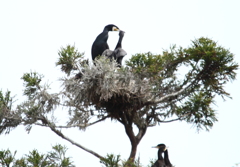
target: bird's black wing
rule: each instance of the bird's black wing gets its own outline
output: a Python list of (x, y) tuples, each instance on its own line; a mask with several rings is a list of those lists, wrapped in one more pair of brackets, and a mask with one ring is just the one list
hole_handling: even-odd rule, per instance
[(98, 56), (100, 55), (101, 56), (103, 52), (107, 49), (109, 49), (109, 47), (107, 43), (100, 41), (96, 41), (93, 43), (92, 50), (92, 58), (93, 60)]

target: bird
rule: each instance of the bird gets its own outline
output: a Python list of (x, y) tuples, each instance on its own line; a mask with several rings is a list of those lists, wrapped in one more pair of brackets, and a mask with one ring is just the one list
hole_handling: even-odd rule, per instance
[(96, 57), (100, 55), (101, 56), (103, 52), (107, 49), (109, 49), (109, 47), (107, 43), (108, 37), (108, 32), (111, 31), (118, 31), (120, 30), (117, 26), (113, 24), (110, 24), (105, 26), (103, 32), (99, 34), (93, 43), (91, 51), (92, 55), (92, 60), (95, 60)]
[(127, 55), (126, 51), (122, 49), (122, 40), (124, 36), (124, 34), (125, 32), (121, 30), (119, 32), (119, 39), (114, 51), (110, 50), (111, 49), (106, 49), (103, 53), (102, 55), (108, 57), (111, 61), (112, 59), (116, 60), (116, 61), (118, 65), (118, 67), (121, 67), (122, 63), (122, 60), (125, 55)]
[(165, 165), (165, 161), (163, 157), (162, 158), (162, 154), (166, 149), (166, 145), (164, 144), (157, 144), (159, 145), (152, 147), (154, 148), (158, 148), (158, 160), (151, 166), (154, 167), (167, 167)]
[(164, 152), (164, 157), (165, 167), (172, 167), (172, 165), (169, 159), (168, 154), (168, 149), (166, 148)]

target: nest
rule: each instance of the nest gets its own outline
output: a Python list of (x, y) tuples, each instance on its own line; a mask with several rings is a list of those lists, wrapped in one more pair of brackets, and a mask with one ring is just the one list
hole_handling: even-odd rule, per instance
[(130, 97), (129, 98), (128, 94), (114, 94), (111, 98), (106, 101), (107, 100), (101, 100), (96, 104), (96, 108), (103, 108), (109, 113), (112, 118), (119, 118), (125, 113), (132, 114), (132, 112), (135, 112), (140, 109), (144, 106), (144, 102), (139, 98), (135, 95), (130, 95)]
[(120, 116), (125, 112), (133, 112), (138, 110), (145, 106), (148, 100), (152, 98), (151, 86), (147, 80), (140, 79), (140, 77), (126, 70), (125, 71), (118, 68), (116, 62), (97, 61), (95, 66), (90, 67), (88, 66), (84, 69), (84, 73), (80, 80), (66, 84), (69, 92), (75, 96), (74, 99), (78, 101), (78, 103), (87, 107), (92, 105), (98, 110), (103, 110), (109, 113), (114, 118), (122, 117)]

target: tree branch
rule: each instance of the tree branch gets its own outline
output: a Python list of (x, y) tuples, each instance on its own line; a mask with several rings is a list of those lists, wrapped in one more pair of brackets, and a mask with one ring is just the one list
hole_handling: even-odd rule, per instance
[(104, 157), (91, 150), (86, 148), (87, 147), (84, 147), (78, 143), (72, 140), (66, 136), (65, 135), (64, 136), (62, 132), (58, 130), (51, 126), (49, 128), (59, 136), (68, 141), (72, 144), (82, 149), (87, 152), (88, 152), (93, 155), (100, 159), (104, 158)]
[[(198, 78), (196, 78), (196, 79), (189, 84), (189, 85), (184, 88), (183, 88), (180, 90), (176, 92), (174, 92), (170, 94), (164, 96), (157, 100), (153, 101), (153, 103), (155, 103), (156, 104), (161, 102), (168, 98), (179, 95), (185, 91), (193, 85), (198, 81)], [(147, 101), (150, 103), (152, 103), (152, 100), (151, 98), (150, 100)]]
[(178, 118), (166, 121), (160, 121), (158, 122), (164, 123), (168, 123), (176, 121), (181, 120), (182, 117)]
[(72, 144), (82, 149), (87, 152), (88, 152), (93, 155), (100, 159), (103, 158), (104, 158), (104, 157), (93, 151), (89, 149), (88, 149), (85, 147), (76, 142), (64, 135), (61, 131), (57, 130), (55, 126), (52, 124), (54, 123), (52, 123), (44, 117), (41, 117), (41, 120), (46, 123), (47, 123), (47, 125), (43, 125), (43, 124), (40, 126), (44, 126), (48, 127), (59, 136), (68, 141)]
[(139, 131), (136, 137), (137, 139), (138, 144), (142, 138), (145, 134), (147, 129), (147, 126), (139, 128)]
[(78, 124), (74, 125), (60, 126), (54, 126), (57, 128), (65, 128), (80, 127), (85, 127), (83, 128), (88, 127), (95, 124), (100, 122), (104, 120), (110, 116), (108, 115), (104, 117), (103, 118), (91, 123), (85, 124)]

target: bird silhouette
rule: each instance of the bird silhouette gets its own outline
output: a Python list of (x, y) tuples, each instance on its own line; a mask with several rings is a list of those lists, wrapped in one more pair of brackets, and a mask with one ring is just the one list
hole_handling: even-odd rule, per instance
[(93, 43), (91, 52), (92, 54), (92, 60), (94, 60), (97, 56), (101, 56), (103, 52), (107, 49), (109, 49), (109, 47), (107, 43), (108, 37), (108, 32), (111, 31), (119, 31), (119, 29), (116, 25), (112, 24), (108, 24), (110, 25), (105, 26), (103, 32), (99, 34)]
[(159, 144), (156, 146), (152, 148), (158, 148), (158, 158), (156, 162), (151, 166), (153, 167), (166, 167), (165, 164), (164, 157), (163, 159), (162, 154), (166, 149), (166, 148), (165, 144)]

